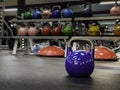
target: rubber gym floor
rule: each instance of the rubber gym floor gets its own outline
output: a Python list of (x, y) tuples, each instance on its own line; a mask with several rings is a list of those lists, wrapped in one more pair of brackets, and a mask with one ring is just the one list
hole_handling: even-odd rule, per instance
[(95, 61), (95, 67), (94, 71), (90, 77), (86, 78), (76, 78), (68, 76), (68, 74), (67, 74), (64, 66), (65, 60), (65, 58), (45, 57), (41, 57), (30, 55), (26, 55), (17, 53), (17, 55), (12, 55), (10, 50), (0, 50), (0, 90), (120, 90), (120, 61)]

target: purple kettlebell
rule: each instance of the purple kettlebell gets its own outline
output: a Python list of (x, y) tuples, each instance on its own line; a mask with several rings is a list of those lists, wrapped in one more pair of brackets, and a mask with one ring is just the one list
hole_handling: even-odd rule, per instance
[(61, 6), (57, 5), (55, 6), (53, 6), (52, 11), (52, 18), (61, 18)]
[[(94, 46), (91, 40), (87, 39), (81, 39), (78, 37), (75, 37), (71, 38), (68, 42), (66, 55), (65, 68), (67, 72), (70, 76), (77, 77), (89, 77), (92, 73), (94, 69)], [(82, 50), (73, 50), (72, 45), (73, 41), (74, 42), (78, 41), (76, 42), (81, 41), (79, 44), (82, 43), (84, 44), (84, 42), (88, 43), (86, 45), (90, 44), (89, 45), (89, 49), (88, 50), (84, 50), (82, 47)], [(85, 45), (82, 45), (83, 48)]]

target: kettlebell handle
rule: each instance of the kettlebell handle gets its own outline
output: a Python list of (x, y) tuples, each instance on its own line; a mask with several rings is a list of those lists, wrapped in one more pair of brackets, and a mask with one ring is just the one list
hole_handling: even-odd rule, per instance
[(88, 2), (86, 4), (85, 2), (84, 8), (88, 7), (86, 6), (89, 5), (89, 9), (91, 9), (91, 4), (92, 3)]
[(94, 46), (92, 41), (88, 39), (82, 39), (78, 37), (73, 37), (68, 41), (67, 46), (70, 47), (71, 47), (71, 42), (74, 40), (86, 41), (90, 43), (91, 45), (91, 49), (94, 49)]
[(56, 8), (61, 9), (61, 6), (60, 5), (56, 5), (52, 7), (52, 10), (54, 10), (54, 8), (58, 7)]
[(117, 0), (115, 0), (115, 5), (118, 5)]
[(47, 9), (51, 10), (51, 7), (49, 6), (45, 6), (44, 5), (43, 10)]
[(116, 20), (116, 24), (120, 23), (120, 20)]

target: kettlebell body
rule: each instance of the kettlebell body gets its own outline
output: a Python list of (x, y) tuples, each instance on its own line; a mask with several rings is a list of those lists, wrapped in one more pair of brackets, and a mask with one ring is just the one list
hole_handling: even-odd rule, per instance
[(67, 7), (63, 10), (62, 14), (63, 18), (72, 18), (73, 16), (73, 11), (72, 10), (69, 6), (68, 4)]
[(51, 32), (51, 27), (49, 23), (44, 23), (41, 30), (41, 35), (44, 36), (49, 36)]
[(73, 28), (71, 23), (66, 23), (65, 27), (64, 25), (63, 27), (63, 31), (62, 31), (64, 36), (69, 36), (73, 35)]
[(90, 40), (84, 39), (80, 39), (83, 41), (85, 41), (90, 42), (91, 46), (91, 47), (88, 51), (82, 50), (77, 50), (73, 51), (71, 47), (71, 42), (74, 40), (81, 40), (78, 38), (80, 37), (76, 37), (72, 38), (70, 41), (69, 39), (67, 50), (67, 54), (65, 64), (65, 68), (67, 72), (70, 76), (77, 77), (87, 77), (91, 75), (94, 69), (94, 53), (93, 44)]
[(28, 30), (28, 35), (31, 36), (36, 36), (38, 32), (38, 31), (37, 27), (33, 24), (32, 23)]
[(114, 5), (110, 10), (110, 15), (113, 16), (119, 16), (120, 14), (120, 7), (117, 2), (117, 0)]
[(29, 27), (25, 26), (25, 24), (21, 24), (19, 28), (18, 29), (18, 35), (21, 36), (27, 36), (28, 32), (28, 28)]
[[(17, 24), (15, 23), (10, 23), (10, 28), (12, 29), (13, 33), (13, 35), (17, 35)], [(12, 33), (8, 31), (8, 35), (10, 36), (11, 34)]]
[(116, 23), (113, 33), (114, 31), (114, 35), (119, 36), (120, 36), (120, 21), (116, 22)]
[(54, 6), (52, 10), (52, 18), (61, 18), (61, 7), (59, 6)]
[(93, 24), (90, 24), (89, 28), (88, 33), (90, 36), (96, 36), (100, 35), (100, 26), (95, 23), (91, 23)]
[[(83, 17), (92, 17), (93, 15), (93, 13), (91, 7), (91, 3), (89, 2), (85, 4), (84, 7), (82, 14)], [(87, 8), (87, 6), (88, 6), (88, 7)]]
[(50, 6), (45, 6), (44, 8), (43, 6), (42, 15), (42, 19), (47, 19), (51, 18), (52, 13), (51, 8)]
[(41, 19), (41, 11), (37, 9), (36, 8), (33, 12), (32, 18), (35, 19)]
[(35, 44), (33, 47), (32, 53), (33, 52), (35, 54), (39, 53), (38, 52), (41, 48), (39, 44)]
[(23, 19), (32, 19), (32, 13), (29, 11), (27, 11), (23, 13)]
[(51, 35), (55, 36), (59, 36), (62, 35), (62, 26), (58, 23), (54, 23), (52, 27), (51, 34)]

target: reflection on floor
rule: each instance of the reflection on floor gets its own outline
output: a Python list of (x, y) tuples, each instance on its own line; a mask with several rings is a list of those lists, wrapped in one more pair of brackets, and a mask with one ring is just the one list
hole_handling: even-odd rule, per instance
[(68, 76), (65, 70), (64, 66), (65, 58), (41, 57), (29, 55), (22, 55), (24, 54), (16, 55), (11, 55), (11, 51), (5, 50), (0, 50), (0, 90), (120, 90), (120, 62), (119, 60), (114, 62), (108, 61), (95, 61), (95, 68), (93, 74), (88, 78), (75, 78)]

